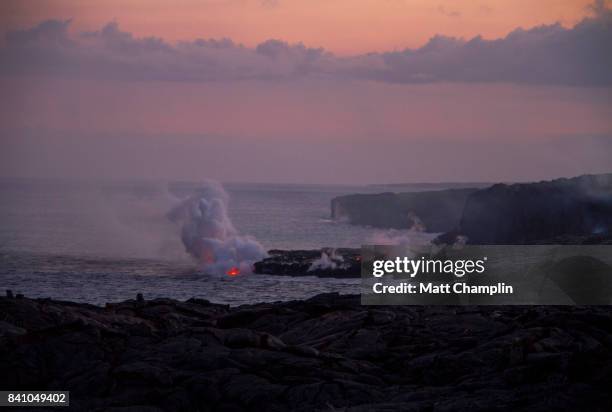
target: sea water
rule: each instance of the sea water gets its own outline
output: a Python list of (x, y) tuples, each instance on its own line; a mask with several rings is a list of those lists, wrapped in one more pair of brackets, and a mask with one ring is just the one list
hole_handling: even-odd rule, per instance
[[(355, 279), (333, 279), (245, 274), (234, 277), (210, 276), (185, 252), (180, 240), (180, 230), (166, 218), (166, 213), (183, 198), (199, 186), (193, 182), (88, 182), (15, 179), (2, 179), (0, 183), (0, 288), (33, 297), (43, 297), (100, 304), (134, 298), (137, 293), (143, 293), (146, 298), (167, 297), (184, 300), (194, 297), (235, 305), (259, 302), (302, 299), (324, 292), (359, 293), (359, 281)], [(356, 247), (380, 237), (381, 230), (330, 220), (330, 202), (333, 197), (347, 194), (423, 190), (419, 185), (393, 186), (292, 185), (286, 184), (232, 184), (223, 185), (230, 196), (229, 214), (239, 233), (253, 236), (267, 249), (312, 249), (324, 247)], [(426, 188), (445, 188), (441, 185)]]

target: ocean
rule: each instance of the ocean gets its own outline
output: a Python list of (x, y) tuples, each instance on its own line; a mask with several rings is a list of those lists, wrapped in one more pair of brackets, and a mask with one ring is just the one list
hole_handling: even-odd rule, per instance
[[(41, 297), (99, 304), (130, 299), (142, 292), (147, 299), (166, 297), (184, 300), (195, 297), (232, 305), (301, 299), (325, 292), (359, 293), (359, 279), (322, 279), (311, 277), (244, 275), (233, 277), (208, 275), (185, 251), (180, 239), (180, 230), (165, 216), (169, 210), (198, 187), (196, 182), (82, 182), (49, 180), (3, 179), (0, 183), (0, 287), (31, 297)], [(330, 217), (330, 200), (336, 196), (354, 193), (375, 193), (387, 191), (408, 191), (445, 188), (449, 185), (403, 185), (381, 186), (252, 184), (224, 184), (229, 197), (229, 215), (238, 232), (255, 238), (267, 249), (312, 249), (324, 247), (358, 247), (381, 235), (381, 230), (332, 221)]]

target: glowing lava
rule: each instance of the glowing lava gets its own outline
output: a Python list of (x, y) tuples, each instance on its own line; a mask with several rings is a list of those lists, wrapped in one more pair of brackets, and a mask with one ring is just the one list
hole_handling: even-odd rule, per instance
[(227, 275), (232, 277), (236, 276), (240, 274), (240, 271), (238, 267), (231, 267), (227, 272), (226, 271)]

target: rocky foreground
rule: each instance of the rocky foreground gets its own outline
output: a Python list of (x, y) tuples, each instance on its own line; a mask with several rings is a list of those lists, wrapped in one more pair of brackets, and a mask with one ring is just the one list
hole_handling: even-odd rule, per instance
[(288, 303), (262, 304), (232, 308), (197, 299), (181, 302), (168, 299), (126, 301), (103, 308), (84, 304), (22, 298), (0, 298), (0, 388), (16, 390), (71, 390), (71, 410), (137, 411), (282, 410), (371, 411), (612, 410), (612, 309), (600, 307), (361, 307), (359, 297), (331, 294)]

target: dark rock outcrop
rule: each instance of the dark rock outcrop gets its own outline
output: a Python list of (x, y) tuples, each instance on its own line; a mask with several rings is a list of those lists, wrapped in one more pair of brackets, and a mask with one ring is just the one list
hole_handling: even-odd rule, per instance
[(302, 276), (310, 276), (340, 278), (359, 278), (361, 273), (361, 258), (359, 249), (345, 248), (331, 249), (333, 248), (325, 248), (318, 250), (269, 250), (268, 257), (254, 264), (254, 273), (259, 274), (291, 276), (297, 277)]
[(354, 224), (365, 225), (382, 228), (408, 229), (414, 227), (430, 232), (443, 232), (455, 229), (459, 224), (467, 198), (478, 189), (472, 188), (403, 193), (357, 194), (337, 197), (331, 200), (331, 217), (338, 220), (345, 219)]
[(331, 295), (284, 303), (264, 303), (233, 308), (198, 299), (182, 302), (166, 299), (131, 301), (100, 307), (41, 299), (0, 298), (0, 388), (15, 390), (70, 390), (71, 407), (65, 410), (94, 411), (227, 411), (250, 410), (283, 411), (339, 410), (350, 411), (456, 411), (608, 410), (612, 409), (612, 313), (608, 307), (361, 307), (358, 296)]
[(351, 223), (384, 228), (406, 229), (413, 227), (430, 232), (444, 232), (437, 240), (444, 243), (454, 242), (458, 236), (464, 236), (470, 244), (482, 244), (583, 243), (604, 243), (612, 237), (612, 174), (581, 176), (569, 179), (565, 178), (534, 183), (498, 184), (482, 189), (471, 188), (407, 193), (357, 194), (333, 198), (331, 204), (333, 219), (346, 219)]
[(603, 175), (589, 175), (573, 178), (526, 184), (498, 184), (471, 194), (467, 200), (458, 233), (467, 237), (469, 243), (478, 244), (526, 244), (548, 239), (576, 236), (588, 237), (609, 236), (612, 232), (612, 173)]

